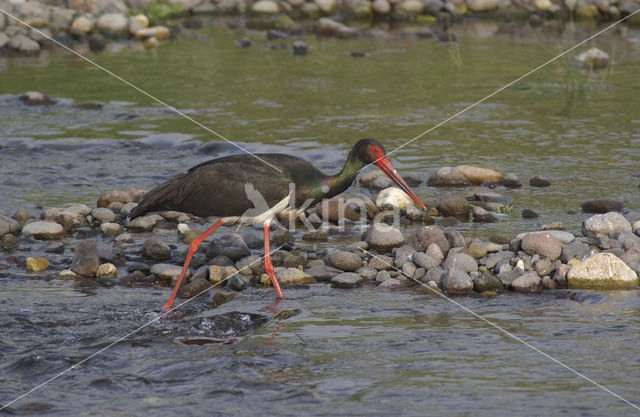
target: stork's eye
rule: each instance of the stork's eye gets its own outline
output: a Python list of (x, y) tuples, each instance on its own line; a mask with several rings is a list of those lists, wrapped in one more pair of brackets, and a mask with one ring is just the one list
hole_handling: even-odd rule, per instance
[(383, 157), (383, 153), (381, 149), (379, 147), (375, 146), (371, 146), (370, 149), (371, 151), (377, 159)]

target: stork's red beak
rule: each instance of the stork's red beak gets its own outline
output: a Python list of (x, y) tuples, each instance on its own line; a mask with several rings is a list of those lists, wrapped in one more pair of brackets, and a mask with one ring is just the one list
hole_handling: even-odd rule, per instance
[(402, 177), (398, 173), (391, 163), (385, 156), (377, 160), (376, 165), (404, 191), (416, 204), (424, 210), (426, 210), (426, 207), (406, 183)]

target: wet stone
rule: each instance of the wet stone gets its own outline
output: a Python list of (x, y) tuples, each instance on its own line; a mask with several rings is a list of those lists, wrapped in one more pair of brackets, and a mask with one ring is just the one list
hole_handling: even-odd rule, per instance
[(464, 295), (469, 293), (473, 291), (474, 285), (472, 280), (470, 276), (464, 271), (455, 267), (450, 269), (446, 272), (445, 279), (443, 283), (444, 290), (449, 294), (456, 295)]
[(451, 197), (447, 197), (441, 200), (438, 206), (439, 210), (443, 215), (448, 216), (465, 215), (469, 213), (470, 207), (468, 201), (462, 196), (455, 196)]
[(292, 47), (293, 53), (294, 55), (299, 56), (303, 56), (307, 55), (308, 51), (308, 47), (304, 42), (300, 41), (295, 41), (297, 42), (294, 42)]
[(475, 205), (472, 209), (472, 218), (474, 222), (479, 223), (492, 223), (497, 221), (497, 217), (483, 208)]
[(46, 245), (45, 250), (46, 253), (62, 254), (65, 250), (65, 244), (62, 242), (54, 241), (56, 242), (51, 242)]
[(359, 268), (362, 264), (362, 260), (360, 256), (352, 252), (343, 251), (339, 250), (335, 250), (329, 255), (329, 259), (331, 263), (335, 268), (345, 271), (354, 271)]
[(417, 252), (424, 252), (430, 244), (435, 243), (444, 254), (450, 249), (450, 244), (442, 230), (436, 226), (427, 226), (417, 230), (409, 237), (408, 242)]
[(536, 273), (537, 274), (541, 277), (548, 276), (546, 275), (551, 275), (554, 269), (553, 265), (549, 259), (545, 258), (537, 260), (534, 264), (533, 267)]
[(103, 235), (108, 237), (111, 236), (116, 236), (122, 234), (123, 230), (122, 226), (120, 224), (116, 223), (109, 222), (105, 222), (100, 224), (100, 229)]
[(200, 278), (198, 279), (193, 279), (188, 283), (181, 285), (178, 295), (182, 298), (191, 298), (197, 295), (205, 292), (212, 285), (207, 280)]
[(35, 273), (40, 272), (46, 269), (49, 265), (49, 261), (45, 258), (41, 257), (37, 258), (31, 257), (26, 258), (26, 268), (27, 272), (31, 273)]
[(144, 242), (142, 248), (142, 255), (147, 258), (157, 260), (167, 260), (171, 258), (172, 251), (170, 247), (164, 242), (160, 239), (156, 237), (151, 237)]
[(393, 260), (391, 257), (384, 255), (376, 255), (371, 257), (368, 264), (368, 266), (377, 270), (386, 270), (391, 269), (393, 264)]
[(359, 275), (355, 273), (349, 272), (345, 272), (335, 276), (331, 279), (331, 283), (334, 287), (341, 288), (353, 288), (359, 286), (364, 282), (364, 278)]
[(600, 200), (592, 200), (584, 202), (581, 206), (582, 210), (587, 213), (593, 213), (602, 214), (613, 211), (621, 211), (624, 209), (624, 205), (622, 202), (614, 200), (598, 199)]
[(213, 283), (217, 283), (221, 282), (234, 274), (235, 274), (239, 271), (235, 267), (231, 266), (210, 265), (208, 268), (208, 280)]
[(309, 231), (305, 233), (302, 237), (303, 240), (310, 241), (326, 241), (328, 238), (328, 233), (326, 230), (322, 229), (317, 229), (315, 230)]
[(379, 223), (374, 223), (369, 229), (366, 239), (366, 243), (373, 249), (380, 250), (388, 250), (403, 245), (405, 241), (404, 237), (399, 230), (391, 226)]
[(102, 223), (110, 223), (115, 221), (116, 216), (110, 209), (102, 207), (98, 207), (91, 211), (91, 215), (95, 221)]
[(96, 243), (92, 240), (84, 240), (77, 244), (74, 249), (74, 255), (71, 269), (78, 274), (85, 277), (94, 277), (99, 265), (99, 252)]
[(527, 219), (531, 219), (539, 217), (538, 213), (530, 209), (524, 209), (521, 214), (523, 218)]
[[(206, 254), (208, 258), (213, 258), (220, 255), (226, 256), (234, 262), (250, 255), (250, 252), (245, 242), (239, 234), (224, 234), (214, 238), (206, 250)], [(277, 245), (275, 241), (273, 245)]]
[(518, 188), (522, 187), (522, 183), (515, 174), (508, 173), (503, 175), (500, 185), (501, 185), (508, 188)]
[(292, 241), (293, 237), (290, 231), (288, 230), (284, 230), (280, 229), (271, 234), (271, 238), (272, 244), (276, 246), (280, 246), (284, 245), (289, 242)]
[(442, 187), (451, 186), (453, 187), (470, 186), (471, 182), (457, 169), (453, 167), (442, 167), (435, 172), (428, 180), (427, 183), (429, 186)]
[(378, 195), (375, 202), (376, 206), (383, 209), (394, 210), (394, 209), (405, 210), (409, 206), (413, 206), (413, 201), (408, 195), (398, 188), (394, 187), (388, 187), (390, 188), (383, 189)]
[[(166, 264), (160, 263), (152, 266), (150, 271), (157, 279), (168, 282), (172, 285), (175, 285), (180, 275), (182, 268), (182, 266), (170, 264)], [(185, 279), (188, 279), (191, 275), (190, 270), (186, 270)]]
[(1, 242), (1, 246), (3, 251), (7, 252), (11, 252), (19, 246), (19, 239), (15, 236), (12, 234), (7, 234), (2, 237)]
[(37, 221), (30, 223), (26, 224), (22, 229), (22, 233), (30, 234), (36, 239), (56, 239), (62, 236), (63, 231), (63, 227), (59, 224), (47, 221)]
[(542, 279), (534, 272), (528, 272), (516, 278), (511, 284), (511, 287), (514, 291), (526, 293), (533, 293), (538, 292), (542, 290)]
[(385, 176), (378, 176), (371, 184), (371, 188), (379, 190), (385, 189), (393, 186), (393, 181), (389, 178)]
[(429, 270), (438, 266), (439, 262), (430, 256), (422, 252), (418, 252), (413, 255), (412, 259), (415, 265), (426, 270)]
[(96, 277), (100, 278), (103, 277), (114, 278), (118, 276), (118, 272), (116, 267), (114, 264), (110, 263), (104, 263), (99, 266), (96, 272)]
[(547, 187), (551, 186), (551, 182), (547, 179), (541, 176), (535, 176), (529, 180), (529, 185), (533, 187)]
[(241, 259), (234, 264), (235, 268), (239, 271), (239, 273), (246, 276), (257, 275), (264, 273), (263, 259), (259, 256), (255, 255), (251, 255)]
[(277, 267), (275, 271), (276, 278), (282, 286), (288, 286), (296, 284), (308, 284), (315, 283), (315, 278), (303, 271), (299, 269), (295, 268), (289, 268)]
[(236, 291), (241, 291), (247, 288), (247, 287), (249, 283), (247, 279), (248, 278), (246, 278), (240, 274), (237, 274), (233, 275), (228, 279), (226, 283), (226, 287)]
[(30, 106), (50, 105), (55, 103), (50, 97), (42, 93), (33, 91), (29, 91), (21, 95), (19, 98), (22, 102)]
[(313, 266), (304, 270), (308, 274), (315, 278), (318, 282), (327, 282), (331, 280), (335, 276), (343, 272), (339, 269), (328, 266), (322, 265), (316, 265), (318, 266)]
[(476, 272), (478, 268), (476, 261), (470, 256), (465, 253), (460, 252), (454, 254), (450, 252), (443, 264), (444, 268), (449, 270), (455, 268), (459, 269), (467, 273)]
[(478, 271), (469, 275), (472, 277), (475, 291), (481, 293), (487, 291), (501, 292), (505, 289), (502, 284), (498, 278), (490, 271), (483, 267), (481, 267)]

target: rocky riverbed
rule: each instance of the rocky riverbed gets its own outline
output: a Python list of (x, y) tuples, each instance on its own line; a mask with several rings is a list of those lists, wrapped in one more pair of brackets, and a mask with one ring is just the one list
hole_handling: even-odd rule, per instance
[[(369, 35), (376, 30), (372, 24), (404, 22), (414, 22), (422, 27), (414, 33), (419, 37), (435, 37), (444, 41), (456, 40), (446, 29), (451, 22), (469, 17), (473, 18), (490, 16), (496, 18), (526, 20), (535, 25), (551, 20), (565, 21), (576, 18), (588, 22), (616, 20), (630, 15), (640, 7), (640, 0), (535, 0), (531, 1), (491, 0), (298, 0), (101, 0), (47, 1), (2, 0), (0, 16), (0, 54), (9, 56), (36, 55), (42, 50), (63, 45), (84, 51), (83, 46), (94, 52), (102, 52), (109, 42), (128, 40), (147, 49), (153, 49), (182, 30), (193, 36), (192, 30), (200, 28), (203, 23), (191, 17), (205, 15), (240, 15), (246, 17), (244, 25), (248, 30), (265, 31), (267, 39), (283, 39), (309, 33), (346, 39)], [(295, 55), (306, 55), (307, 47), (302, 42), (291, 46)], [(636, 14), (629, 19), (629, 24), (636, 25), (640, 22), (640, 15)], [(251, 41), (246, 38), (237, 41), (240, 47), (251, 46)]]
[[(494, 295), (506, 291), (529, 293), (562, 288), (637, 289), (640, 269), (640, 219), (628, 219), (619, 212), (606, 210), (623, 207), (615, 201), (591, 201), (583, 204), (583, 209), (606, 212), (588, 217), (583, 223), (580, 237), (563, 230), (560, 222), (514, 236), (495, 236), (487, 241), (467, 237), (450, 226), (462, 221), (489, 222), (498, 220), (494, 214), (505, 208), (505, 198), (493, 190), (467, 197), (446, 197), (426, 213), (417, 209), (403, 192), (387, 184), (377, 171), (360, 177), (361, 185), (373, 189), (376, 195), (351, 194), (327, 200), (310, 209), (301, 217), (311, 228), (286, 229), (282, 224), (291, 226), (290, 218), (283, 218), (272, 233), (272, 246), (282, 246), (271, 255), (277, 278), (283, 287), (317, 285), (328, 285), (338, 288), (353, 288), (365, 285), (394, 290), (412, 289), (451, 296), (475, 293)], [(190, 241), (212, 221), (173, 211), (154, 213), (132, 220), (128, 216), (142, 190), (132, 188), (112, 191), (101, 195), (93, 208), (83, 204), (44, 208), (35, 216), (20, 208), (11, 216), (0, 216), (0, 236), (5, 258), (0, 265), (0, 275), (25, 279), (70, 280), (76, 286), (129, 286), (170, 287), (177, 279)], [(262, 240), (260, 231), (247, 227), (235, 230), (230, 223), (229, 229), (217, 232), (200, 249), (191, 262), (187, 281), (180, 290), (181, 297), (192, 297), (212, 287), (240, 292), (249, 287), (266, 287), (271, 285), (262, 265)], [(469, 166), (439, 168), (428, 180), (431, 185), (484, 184), (491, 188), (502, 183), (516, 188), (522, 184), (514, 174), (502, 175), (493, 170)], [(419, 176), (406, 175), (408, 183), (419, 184)], [(412, 224), (414, 232), (403, 233), (403, 225)], [(344, 244), (335, 239), (340, 236), (351, 236)]]

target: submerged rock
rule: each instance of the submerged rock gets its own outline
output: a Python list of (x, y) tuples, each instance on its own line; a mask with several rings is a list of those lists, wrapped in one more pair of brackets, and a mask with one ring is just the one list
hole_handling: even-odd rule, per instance
[(94, 277), (99, 266), (99, 250), (94, 240), (85, 240), (78, 243), (74, 249), (74, 255), (71, 269), (79, 275), (86, 277)]
[(593, 70), (603, 69), (608, 65), (609, 61), (609, 55), (603, 51), (597, 48), (591, 48), (586, 51), (579, 54), (576, 58), (577, 61), (581, 63), (583, 67)]
[(584, 202), (581, 206), (582, 210), (587, 213), (597, 213), (602, 214), (613, 211), (620, 211), (624, 209), (624, 203), (614, 200), (598, 199), (600, 200), (592, 200)]
[(350, 272), (346, 272), (337, 275), (331, 278), (331, 282), (334, 287), (341, 288), (353, 288), (359, 286), (364, 282), (364, 278), (359, 275), (355, 273)]
[(36, 258), (32, 257), (28, 257), (26, 261), (26, 268), (27, 272), (31, 273), (35, 273), (40, 272), (44, 270), (49, 266), (49, 262), (46, 258), (42, 257)]
[(529, 182), (530, 186), (535, 187), (547, 187), (551, 186), (551, 182), (547, 179), (541, 176), (535, 176), (529, 180)]
[(439, 169), (428, 179), (427, 184), (431, 186), (440, 187), (444, 187), (448, 186), (452, 187), (469, 186), (471, 185), (471, 182), (457, 169), (453, 167), (443, 167)]
[(573, 266), (567, 275), (569, 288), (589, 288), (612, 289), (633, 289), (638, 287), (638, 280), (637, 273), (627, 266), (624, 262), (614, 255), (609, 253), (598, 253)]
[(460, 196), (453, 196), (451, 197), (446, 197), (440, 200), (438, 208), (443, 215), (448, 216), (468, 215), (470, 208), (468, 201), (464, 197)]
[(19, 99), (26, 104), (31, 106), (44, 105), (49, 105), (54, 104), (54, 101), (48, 96), (40, 92), (33, 91), (29, 91), (21, 95)]

